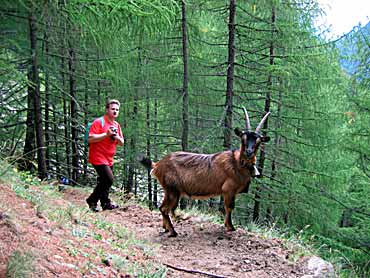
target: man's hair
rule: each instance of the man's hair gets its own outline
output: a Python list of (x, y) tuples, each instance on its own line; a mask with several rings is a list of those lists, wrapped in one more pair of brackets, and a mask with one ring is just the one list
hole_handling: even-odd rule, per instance
[(106, 109), (108, 109), (109, 108), (111, 104), (118, 104), (116, 105), (120, 106), (120, 102), (118, 100), (114, 99), (111, 99), (107, 101), (106, 105)]

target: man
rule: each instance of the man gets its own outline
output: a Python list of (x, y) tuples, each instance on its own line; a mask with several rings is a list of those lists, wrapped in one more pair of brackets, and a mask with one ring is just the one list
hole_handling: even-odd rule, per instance
[(109, 198), (109, 191), (114, 179), (113, 172), (114, 156), (116, 152), (116, 146), (118, 145), (123, 146), (124, 140), (120, 125), (115, 119), (119, 116), (120, 101), (114, 99), (108, 101), (106, 105), (106, 114), (101, 118), (95, 119), (91, 127), (88, 138), (89, 144), (89, 161), (93, 166), (97, 173), (97, 185), (90, 196), (85, 200), (93, 212), (98, 212), (97, 204), (99, 200), (103, 210), (110, 210), (118, 208), (118, 205), (112, 204)]

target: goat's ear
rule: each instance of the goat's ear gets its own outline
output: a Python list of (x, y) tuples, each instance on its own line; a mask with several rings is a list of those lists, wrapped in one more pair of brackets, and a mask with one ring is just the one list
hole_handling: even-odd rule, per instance
[(260, 138), (262, 142), (269, 142), (271, 138), (268, 136), (264, 136)]
[(239, 128), (235, 128), (234, 130), (235, 134), (239, 137), (241, 137), (243, 133)]

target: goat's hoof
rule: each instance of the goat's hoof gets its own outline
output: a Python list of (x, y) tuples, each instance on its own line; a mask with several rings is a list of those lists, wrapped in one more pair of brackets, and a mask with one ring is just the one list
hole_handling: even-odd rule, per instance
[(170, 230), (166, 229), (163, 231), (159, 232), (160, 237), (161, 236), (168, 233), (169, 231)]
[(177, 236), (177, 232), (174, 231), (167, 236), (169, 237), (176, 237)]
[(227, 232), (232, 232), (237, 230), (233, 227), (227, 227)]

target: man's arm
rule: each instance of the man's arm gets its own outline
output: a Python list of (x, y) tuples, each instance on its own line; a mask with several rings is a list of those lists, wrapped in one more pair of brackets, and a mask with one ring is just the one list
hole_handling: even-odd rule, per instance
[(106, 132), (99, 134), (94, 134), (89, 136), (88, 139), (89, 143), (94, 143), (99, 142), (103, 140), (108, 137), (112, 136), (113, 134), (112, 130), (110, 129), (108, 129), (107, 132)]
[(119, 146), (123, 146), (124, 144), (124, 139), (123, 134), (121, 128), (121, 127), (118, 123), (118, 131), (115, 137), (115, 138), (118, 142), (118, 144)]
[(124, 144), (124, 138), (119, 136), (120, 135), (116, 135), (115, 137), (115, 141), (116, 139), (118, 141), (118, 145), (123, 146)]
[(91, 135), (88, 137), (88, 141), (90, 144), (93, 143), (99, 142), (103, 140), (108, 137), (107, 133), (103, 133), (101, 134), (97, 134)]

